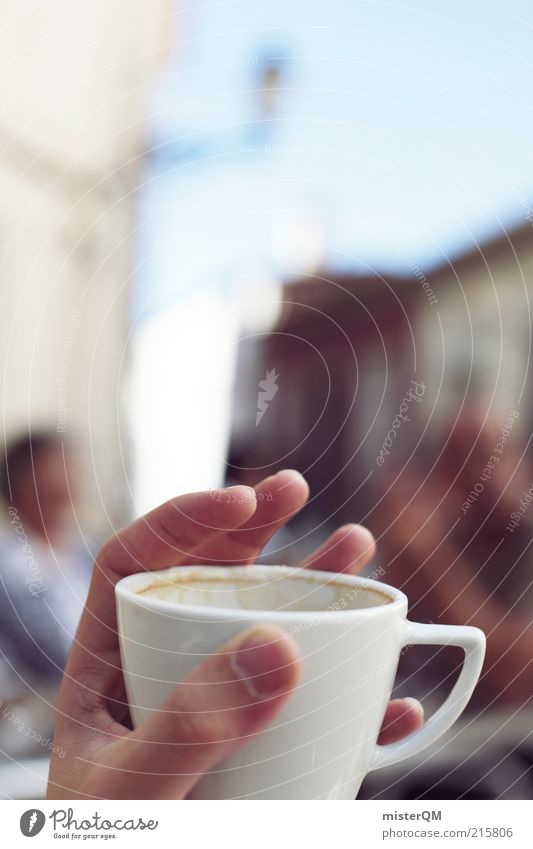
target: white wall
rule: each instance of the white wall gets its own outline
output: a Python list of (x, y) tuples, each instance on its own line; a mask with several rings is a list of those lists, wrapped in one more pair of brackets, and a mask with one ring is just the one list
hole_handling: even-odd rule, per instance
[(53, 4), (36, 4), (27, 0), (8, 0), (3, 5), (0, 50), (0, 143), (3, 150), (0, 171), (0, 363), (3, 430), (7, 436), (27, 426), (47, 425), (81, 438), (85, 447), (85, 499), (94, 522), (106, 533), (106, 512), (112, 524), (123, 519), (126, 510), (121, 452), (122, 422), (117, 413), (120, 372), (128, 327), (127, 312), (135, 209), (134, 190), (144, 144), (144, 114), (153, 78), (159, 72), (173, 28), (170, 0), (136, 0), (127, 4), (105, 0), (88, 4), (59, 0)]

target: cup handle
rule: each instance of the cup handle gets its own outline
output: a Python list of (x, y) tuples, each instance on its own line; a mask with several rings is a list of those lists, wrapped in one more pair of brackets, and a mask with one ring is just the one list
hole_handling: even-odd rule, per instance
[(476, 627), (415, 623), (407, 621), (403, 647), (417, 644), (434, 645), (451, 645), (463, 648), (465, 655), (460, 675), (451, 692), (443, 704), (422, 728), (400, 741), (382, 746), (376, 745), (370, 770), (387, 767), (419, 752), (437, 740), (457, 719), (463, 711), (471, 696), (480, 674), (484, 659), (486, 642), (484, 633)]

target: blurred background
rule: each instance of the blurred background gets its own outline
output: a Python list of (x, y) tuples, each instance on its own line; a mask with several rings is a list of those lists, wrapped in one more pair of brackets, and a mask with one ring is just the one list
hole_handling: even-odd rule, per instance
[[(527, 0), (452, 2), (333, 1), (327, 4), (147, 0), (41, 4), (9, 0), (3, 6), (0, 130), (0, 331), (3, 449), (0, 567), (0, 796), (38, 798), (46, 775), (57, 685), (86, 592), (94, 552), (117, 527), (174, 494), (234, 482), (252, 483), (288, 465), (305, 474), (312, 488), (309, 506), (267, 547), (266, 560), (296, 563), (339, 524), (358, 520), (375, 533), (386, 581), (405, 589), (414, 619), (475, 624), (487, 631), (489, 647), (483, 681), (463, 721), (416, 762), (369, 776), (363, 795), (382, 798), (531, 798), (533, 753), (531, 696), (533, 475), (530, 450), (533, 411), (529, 370), (533, 273), (532, 60), (533, 10)], [(401, 659), (397, 692), (421, 698), (429, 716), (456, 678), (460, 661), (453, 651), (412, 648)]]

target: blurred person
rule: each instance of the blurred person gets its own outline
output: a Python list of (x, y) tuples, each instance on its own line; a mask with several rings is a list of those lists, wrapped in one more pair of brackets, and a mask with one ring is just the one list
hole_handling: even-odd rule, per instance
[[(480, 627), (487, 635), (487, 660), (472, 704), (502, 707), (506, 705), (525, 706), (533, 701), (533, 651), (533, 511), (516, 512), (532, 484), (527, 475), (527, 464), (513, 446), (511, 417), (506, 428), (492, 420), (485, 422), (478, 410), (470, 409), (455, 423), (431, 472), (425, 475), (404, 470), (386, 494), (380, 541), (387, 560), (388, 580), (403, 589), (410, 598), (412, 617), (442, 623), (459, 622)], [(512, 526), (512, 514), (520, 516), (516, 526)], [(502, 429), (509, 434), (502, 440)]]
[[(452, 767), (440, 748), (401, 778), (387, 780), (373, 775), (364, 788), (367, 798), (483, 799), (528, 797), (533, 789), (531, 775), (533, 752), (528, 742), (532, 716), (533, 572), (533, 510), (528, 512), (524, 496), (531, 488), (527, 465), (513, 432), (518, 414), (514, 410), (500, 421), (483, 415), (481, 410), (471, 405), (439, 434), (433, 456), (418, 454), (406, 467), (389, 470), (369, 524), (376, 535), (388, 582), (402, 589), (409, 598), (409, 616), (414, 620), (447, 624), (458, 622), (479, 627), (487, 636), (486, 656), (481, 676), (463, 719), (463, 730), (454, 732), (466, 744), (463, 757)], [(440, 703), (457, 674), (460, 661), (455, 649), (408, 649), (400, 659), (395, 696), (408, 692), (418, 698), (430, 711)], [(486, 738), (481, 746), (475, 734), (483, 722)]]
[[(219, 564), (223, 562), (242, 565), (256, 562), (266, 542), (301, 510), (308, 498), (308, 485), (299, 473), (286, 469), (251, 487), (241, 486), (229, 496), (226, 490), (193, 493), (172, 499), (129, 525), (108, 541), (96, 559), (88, 600), (61, 687), (47, 798), (160, 799), (184, 799), (202, 775), (274, 720), (298, 681), (300, 664), (297, 646), (288, 632), (268, 625), (254, 627), (238, 635), (194, 670), (172, 693), (159, 712), (132, 731), (122, 674), (117, 629), (114, 586), (123, 577), (146, 568), (158, 570), (183, 563)], [(354, 524), (340, 527), (301, 566), (323, 570), (358, 572), (372, 559), (375, 548), (371, 533)], [(399, 740), (420, 727), (423, 721), (422, 707), (411, 698), (389, 702), (378, 741), (384, 744)]]
[(53, 731), (53, 705), (61, 677), (87, 594), (91, 568), (90, 555), (84, 548), (75, 523), (76, 477), (71, 449), (54, 433), (41, 432), (22, 436), (8, 446), (0, 476), (0, 490), (5, 506), (5, 528), (0, 540), (0, 746), (9, 754), (22, 752), (39, 738), (44, 739)]

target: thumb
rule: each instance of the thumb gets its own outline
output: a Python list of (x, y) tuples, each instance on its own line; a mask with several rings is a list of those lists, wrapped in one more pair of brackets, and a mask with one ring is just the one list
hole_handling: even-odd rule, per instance
[[(108, 779), (110, 788), (109, 798), (117, 798), (117, 769), (121, 772), (119, 792), (121, 798), (184, 798), (204, 773), (266, 726), (279, 711), (295, 686), (299, 676), (299, 653), (294, 642), (284, 630), (271, 626), (261, 626), (249, 629), (231, 640), (194, 670), (175, 690), (159, 711), (137, 729), (107, 750)], [(102, 793), (102, 775), (100, 771), (99, 786)]]

